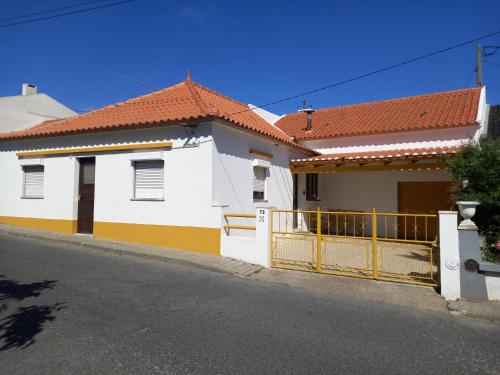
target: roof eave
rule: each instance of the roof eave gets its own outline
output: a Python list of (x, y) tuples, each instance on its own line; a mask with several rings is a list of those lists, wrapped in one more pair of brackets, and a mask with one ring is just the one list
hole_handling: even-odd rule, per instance
[[(11, 134), (9, 133), (0, 134), (0, 142), (15, 141), (19, 140), (34, 139), (50, 138), (64, 136), (69, 136), (82, 134), (86, 134), (126, 130), (139, 129), (148, 129), (160, 126), (165, 126), (180, 125), (184, 122), (197, 122), (197, 123), (209, 121), (214, 116), (208, 116), (206, 117), (196, 117), (175, 119), (175, 120), (144, 122), (125, 124), (109, 125), (111, 126), (88, 129), (78, 129), (37, 134), (22, 134), (18, 135), (5, 136)], [(18, 132), (25, 132), (27, 130)]]
[(206, 115), (206, 116), (193, 117), (189, 118), (181, 118), (173, 120), (163, 121), (157, 121), (140, 123), (122, 124), (113, 125), (91, 129), (76, 129), (64, 131), (60, 131), (51, 133), (33, 134), (23, 134), (27, 130), (13, 133), (19, 133), (19, 136), (10, 133), (0, 134), (0, 142), (4, 142), (36, 139), (51, 138), (65, 136), (106, 132), (137, 129), (137, 128), (144, 129), (154, 128), (160, 126), (164, 126), (181, 125), (182, 122), (208, 122), (212, 120), (217, 119), (236, 125), (251, 132), (273, 140), (315, 155), (319, 155), (321, 153), (296, 143), (292, 141), (286, 142), (279, 138), (254, 129), (252, 129), (243, 123), (229, 119), (223, 116)]
[(214, 119), (220, 120), (233, 126), (236, 125), (235, 129), (239, 130), (244, 131), (261, 136), (268, 139), (272, 139), (273, 141), (278, 142), (289, 147), (295, 148), (309, 153), (313, 155), (321, 155), (321, 153), (305, 146), (303, 146), (290, 140), (289, 142), (285, 142), (285, 141), (279, 138), (254, 129), (252, 129), (245, 125), (240, 122), (233, 120), (227, 118), (223, 116), (215, 116)]

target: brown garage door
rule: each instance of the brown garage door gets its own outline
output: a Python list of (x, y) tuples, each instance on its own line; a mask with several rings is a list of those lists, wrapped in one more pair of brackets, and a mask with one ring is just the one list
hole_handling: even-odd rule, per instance
[[(439, 210), (451, 210), (453, 207), (453, 202), (451, 198), (450, 190), (452, 182), (447, 181), (434, 181), (430, 182), (398, 182), (398, 211), (402, 213), (423, 214), (437, 214)], [(419, 227), (423, 227), (423, 223), (409, 223), (399, 222), (401, 230), (406, 227), (407, 233), (413, 233), (415, 224)], [(437, 221), (429, 226), (429, 236), (437, 236)]]

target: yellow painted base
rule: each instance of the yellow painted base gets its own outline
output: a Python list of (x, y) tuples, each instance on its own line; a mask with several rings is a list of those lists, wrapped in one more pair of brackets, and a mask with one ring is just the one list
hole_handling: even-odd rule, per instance
[(219, 228), (211, 228), (180, 226), (149, 225), (143, 224), (113, 223), (109, 222), (94, 222), (94, 236), (99, 238), (138, 243), (169, 248), (186, 250), (214, 255), (220, 255), (220, 241), (221, 233)]
[(76, 231), (77, 222), (74, 220), (45, 219), (41, 218), (12, 217), (8, 216), (0, 216), (0, 223), (5, 224), (18, 226), (41, 230), (48, 231), (63, 233), (75, 233)]
[[(94, 237), (127, 242), (138, 243), (168, 248), (186, 250), (208, 254), (216, 255), (220, 255), (220, 238), (221, 234), (220, 229), (216, 228), (191, 227), (183, 226), (171, 226), (136, 224), (103, 222), (94, 222)], [(6, 224), (35, 229), (63, 233), (77, 233), (77, 220), (59, 220), (51, 219), (18, 217), (0, 216), (0, 224)]]

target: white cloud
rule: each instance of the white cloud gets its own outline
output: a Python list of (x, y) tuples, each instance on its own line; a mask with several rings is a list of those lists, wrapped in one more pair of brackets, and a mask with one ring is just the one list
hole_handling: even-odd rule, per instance
[(183, 18), (194, 21), (201, 24), (207, 21), (207, 19), (215, 15), (216, 6), (214, 0), (206, 0), (196, 5), (191, 5), (181, 10), (182, 11), (178, 14)]

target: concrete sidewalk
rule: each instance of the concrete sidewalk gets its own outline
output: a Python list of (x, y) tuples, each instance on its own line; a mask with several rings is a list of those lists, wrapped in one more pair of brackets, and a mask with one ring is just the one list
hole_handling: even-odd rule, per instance
[(320, 274), (306, 272), (271, 269), (228, 258), (197, 253), (122, 242), (99, 239), (89, 236), (73, 234), (63, 234), (35, 230), (7, 225), (0, 224), (0, 234), (43, 240), (56, 241), (62, 244), (67, 244), (105, 251), (121, 255), (128, 255), (187, 265), (264, 282), (280, 283), (290, 287), (306, 289), (312, 293), (334, 295), (347, 300), (360, 299), (405, 306), (411, 309), (428, 310), (438, 312), (484, 319), (500, 321), (500, 303), (477, 301), (460, 301), (446, 302), (433, 288), (403, 284)]
[(95, 249), (122, 255), (129, 255), (189, 265), (218, 272), (227, 273), (243, 277), (248, 277), (253, 274), (260, 271), (263, 267), (228, 258), (187, 251), (183, 251), (137, 244), (95, 238), (89, 235), (71, 234), (64, 234), (30, 229), (8, 225), (0, 224), (0, 233), (28, 238), (53, 241)]

